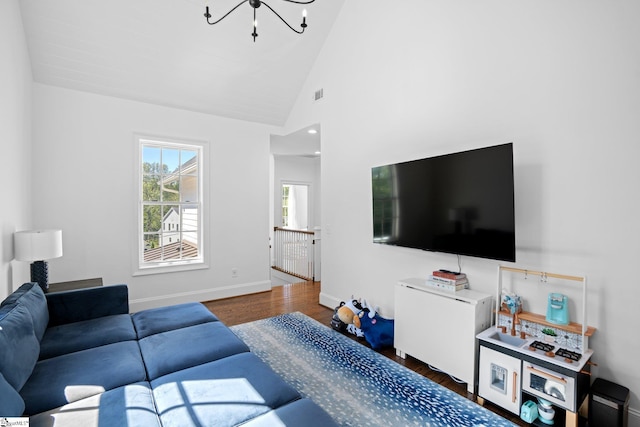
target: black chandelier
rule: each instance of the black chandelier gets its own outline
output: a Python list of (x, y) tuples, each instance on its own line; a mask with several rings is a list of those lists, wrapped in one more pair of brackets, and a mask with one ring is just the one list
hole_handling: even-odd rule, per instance
[[(270, 10), (285, 24), (293, 31), (299, 34), (303, 34), (307, 26), (306, 21), (306, 9), (303, 11), (302, 16), (301, 30), (297, 30), (294, 28), (270, 6), (267, 3), (260, 0), (243, 0), (220, 18), (212, 22), (210, 20), (212, 16), (209, 11), (209, 6), (206, 6), (206, 11), (204, 15), (209, 25), (213, 25), (218, 23), (224, 19), (241, 5), (248, 2), (253, 9), (253, 31), (252, 35), (254, 43), (257, 36), (257, 26), (256, 11), (262, 4)], [(302, 4), (309, 4), (314, 2), (316, 0), (283, 0), (291, 3)]]

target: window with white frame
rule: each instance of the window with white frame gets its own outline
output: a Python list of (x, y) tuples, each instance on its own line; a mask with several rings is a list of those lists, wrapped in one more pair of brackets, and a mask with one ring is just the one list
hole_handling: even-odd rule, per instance
[(194, 265), (203, 263), (203, 199), (203, 148), (201, 144), (187, 143), (150, 138), (138, 137), (140, 154), (139, 171), (138, 250), (138, 269), (143, 269)]
[(305, 184), (300, 184), (282, 183), (282, 226), (285, 228), (291, 228), (305, 231), (308, 227), (308, 201), (309, 185)]

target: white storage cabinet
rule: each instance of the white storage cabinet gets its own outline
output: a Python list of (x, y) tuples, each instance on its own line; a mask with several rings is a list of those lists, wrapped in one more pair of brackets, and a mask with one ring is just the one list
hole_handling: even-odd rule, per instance
[(476, 335), (491, 326), (492, 295), (469, 290), (454, 292), (448, 292), (429, 287), (424, 279), (412, 278), (399, 281), (395, 289), (395, 315), (394, 346), (399, 357), (406, 358), (407, 354), (451, 375), (467, 383), (467, 390), (471, 393), (475, 393), (476, 379), (476, 364), (477, 344)]

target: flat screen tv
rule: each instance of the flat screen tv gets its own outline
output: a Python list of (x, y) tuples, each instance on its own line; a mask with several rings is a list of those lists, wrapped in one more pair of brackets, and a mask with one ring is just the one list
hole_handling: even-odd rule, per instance
[(373, 239), (375, 243), (515, 262), (514, 180), (513, 165), (513, 143), (500, 145), (381, 166), (372, 167)]

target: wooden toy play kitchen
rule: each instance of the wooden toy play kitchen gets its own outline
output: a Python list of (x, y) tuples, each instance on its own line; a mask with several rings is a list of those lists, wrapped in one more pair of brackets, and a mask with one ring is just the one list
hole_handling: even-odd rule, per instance
[[(577, 282), (582, 285), (582, 324), (569, 321), (567, 296), (556, 293), (549, 294), (546, 315), (522, 311), (520, 307), (512, 307), (501, 303), (496, 313), (495, 325), (477, 335), (479, 341), (478, 402), (483, 405), (485, 399), (506, 409), (537, 425), (563, 425), (578, 427), (578, 410), (589, 392), (592, 349), (588, 349), (588, 338), (595, 332), (595, 328), (586, 326), (586, 278), (500, 266), (498, 270), (498, 281), (496, 301), (501, 302), (503, 272), (542, 277), (543, 282), (550, 278)], [(526, 419), (530, 414), (532, 405), (537, 407), (539, 416), (531, 420)]]

